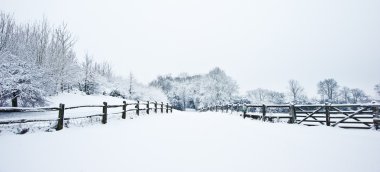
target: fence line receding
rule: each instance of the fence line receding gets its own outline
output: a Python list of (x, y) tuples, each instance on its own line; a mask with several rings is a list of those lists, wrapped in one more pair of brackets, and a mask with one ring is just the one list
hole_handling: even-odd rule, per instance
[[(102, 124), (106, 124), (108, 119), (109, 115), (121, 114), (121, 119), (126, 119), (127, 112), (131, 112), (136, 114), (138, 116), (143, 112), (147, 114), (154, 113), (168, 113), (173, 111), (173, 107), (167, 103), (152, 101), (141, 102), (139, 101), (131, 103), (128, 103), (124, 100), (122, 104), (110, 105), (106, 102), (101, 105), (85, 105), (77, 106), (65, 107), (65, 104), (59, 104), (59, 107), (35, 108), (27, 108), (5, 107), (0, 107), (0, 112), (3, 113), (41, 112), (45, 112), (58, 111), (57, 113), (58, 117), (50, 119), (28, 119), (6, 120), (1, 120), (0, 125), (21, 124), (25, 123), (42, 122), (56, 122), (55, 126), (52, 126), (53, 129), (60, 130), (64, 129), (64, 123), (76, 119), (83, 119), (87, 118), (100, 117)], [(70, 110), (77, 109), (81, 109), (83, 108), (99, 108), (99, 113), (83, 116), (69, 117), (65, 117), (65, 113)], [(109, 113), (109, 109), (114, 109), (116, 108), (120, 108), (120, 111)], [(102, 110), (100, 113), (101, 108)]]
[(380, 128), (380, 104), (335, 104), (325, 103), (327, 104), (311, 105), (295, 105), (291, 104), (285, 105), (271, 105), (237, 104), (219, 105), (202, 108), (201, 111), (206, 111), (237, 112), (241, 112), (241, 116), (244, 118), (250, 118), (264, 121), (275, 122), (285, 122), (295, 124), (303, 124), (309, 126), (313, 126), (324, 125), (334, 127), (357, 129), (369, 129), (373, 128), (377, 130)]

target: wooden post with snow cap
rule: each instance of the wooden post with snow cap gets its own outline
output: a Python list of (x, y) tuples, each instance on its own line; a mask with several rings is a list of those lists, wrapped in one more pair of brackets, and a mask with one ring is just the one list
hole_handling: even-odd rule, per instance
[(146, 109), (147, 114), (149, 114), (150, 108), (149, 104), (151, 103), (148, 101), (147, 102), (147, 106), (146, 104), (147, 111)]
[(162, 101), (161, 104), (161, 113), (164, 113), (163, 109), (164, 107), (162, 106), (164, 106)]
[(296, 115), (295, 105), (294, 104), (290, 104), (289, 108), (289, 112), (290, 118), (289, 123), (296, 123), (296, 118), (297, 120)]
[(157, 108), (158, 110), (157, 106), (157, 102), (155, 100), (154, 107), (154, 112), (157, 113)]
[(140, 111), (139, 106), (139, 101), (137, 101), (137, 103), (135, 107), (136, 109), (136, 113), (139, 117), (139, 109)]
[(325, 109), (326, 121), (326, 125), (329, 126), (330, 126), (330, 103), (326, 102), (325, 105)]
[(246, 118), (247, 110), (248, 109), (245, 103), (243, 106), (243, 119), (245, 119)]
[(264, 103), (262, 106), (262, 120), (265, 121), (266, 119), (266, 106)]
[(378, 105), (374, 105), (377, 103), (374, 101), (372, 102), (373, 106), (372, 108), (373, 112), (373, 121), (374, 129), (377, 130), (380, 128), (379, 125), (380, 127), (380, 107)]
[(127, 104), (126, 106), (126, 101), (123, 101), (122, 111), (123, 109), (122, 115), (122, 119), (126, 119), (126, 110)]
[(60, 104), (59, 106), (58, 121), (56, 130), (60, 130), (63, 129), (64, 117), (65, 104)]
[(105, 124), (107, 123), (107, 102), (103, 102), (103, 110), (102, 123)]

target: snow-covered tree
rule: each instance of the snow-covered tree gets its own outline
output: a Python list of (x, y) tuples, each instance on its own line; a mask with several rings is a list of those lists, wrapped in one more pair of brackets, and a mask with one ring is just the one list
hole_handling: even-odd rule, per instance
[(375, 90), (380, 97), (380, 83), (378, 84), (376, 84), (374, 90), (375, 88)]
[(286, 102), (285, 98), (285, 94), (280, 92), (269, 90), (260, 88), (256, 88), (258, 89), (247, 91), (247, 92), (246, 96), (251, 103), (258, 104), (282, 104)]
[(235, 81), (230, 77), (226, 75), (224, 71), (219, 68), (215, 68), (208, 73), (204, 75), (195, 75), (191, 76), (187, 74), (183, 73), (176, 77), (173, 77), (169, 75), (164, 76), (160, 76), (155, 80), (150, 83), (150, 85), (161, 89), (168, 97), (171, 104), (180, 109), (189, 108), (200, 108), (206, 106), (222, 104), (231, 103), (235, 100), (232, 98), (236, 97), (238, 87)]
[(201, 98), (200, 102), (205, 104), (206, 105), (224, 104), (232, 101), (232, 98), (237, 92), (238, 87), (236, 81), (235, 81), (230, 77), (226, 75), (224, 71), (219, 68), (215, 68), (212, 70), (207, 74), (206, 74), (201, 83), (202, 83), (201, 88)]
[(351, 88), (352, 99), (351, 103), (363, 103), (368, 101), (368, 97), (363, 90), (356, 88), (352, 89)]
[(301, 86), (297, 80), (289, 80), (288, 84), (288, 94), (290, 98), (290, 101), (297, 104), (305, 102), (306, 96), (304, 92), (304, 88)]
[(325, 102), (327, 101), (332, 103), (337, 101), (338, 92), (338, 88), (339, 88), (338, 84), (334, 79), (330, 78), (331, 79), (326, 79), (322, 81), (319, 82), (317, 86), (318, 86), (318, 95), (319, 93), (321, 97), (321, 101)]
[(258, 88), (254, 90), (247, 91), (247, 98), (253, 103), (257, 104), (261, 104), (266, 103), (267, 99), (267, 92), (269, 91), (261, 88)]
[(90, 94), (94, 94), (96, 91), (98, 85), (95, 81), (95, 75), (93, 58), (86, 54), (85, 57), (85, 61), (81, 64), (83, 74), (82, 83), (80, 86), (80, 89), (89, 95)]
[(132, 72), (131, 71), (129, 75), (128, 86), (128, 91), (129, 97), (132, 97), (130, 98), (134, 97), (135, 91), (135, 87), (136, 81), (134, 76)]
[(45, 99), (44, 97), (46, 93), (43, 89), (45, 84), (47, 84), (44, 79), (43, 72), (41, 69), (29, 62), (20, 60), (18, 57), (13, 55), (8, 52), (0, 52), (0, 102), (0, 106), (7, 106), (11, 105), (6, 100), (12, 100), (12, 106), (17, 107), (18, 105), (25, 106), (41, 106), (45, 104)]
[(340, 98), (342, 103), (349, 103), (352, 99), (351, 89), (347, 87), (342, 87), (339, 92), (339, 94), (341, 98)]

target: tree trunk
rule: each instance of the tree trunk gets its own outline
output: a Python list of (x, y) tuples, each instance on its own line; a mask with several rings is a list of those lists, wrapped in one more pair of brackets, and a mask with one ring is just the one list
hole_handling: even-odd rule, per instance
[(13, 94), (12, 103), (12, 107), (18, 107), (17, 96), (15, 92)]

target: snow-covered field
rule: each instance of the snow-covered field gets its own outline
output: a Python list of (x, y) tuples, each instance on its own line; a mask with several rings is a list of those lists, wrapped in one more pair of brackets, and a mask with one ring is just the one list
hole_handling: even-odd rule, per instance
[(0, 135), (0, 172), (38, 172), (51, 171), (74, 172), (79, 171), (89, 172), (120, 171), (124, 172), (128, 171), (133, 172), (141, 171), (150, 172), (155, 171), (170, 172), (187, 171), (191, 172), (202, 171), (234, 172), (239, 171), (289, 171), (293, 172), (318, 171), (372, 172), (379, 171), (380, 139), (380, 133), (372, 130), (349, 130), (327, 127), (310, 127), (278, 123), (266, 123), (242, 118), (237, 115), (207, 112), (203, 113), (193, 112), (173, 112), (173, 114), (160, 114), (140, 117), (132, 120), (114, 120), (105, 125), (100, 124), (83, 127), (66, 128), (58, 132), (40, 132), (22, 135)]

